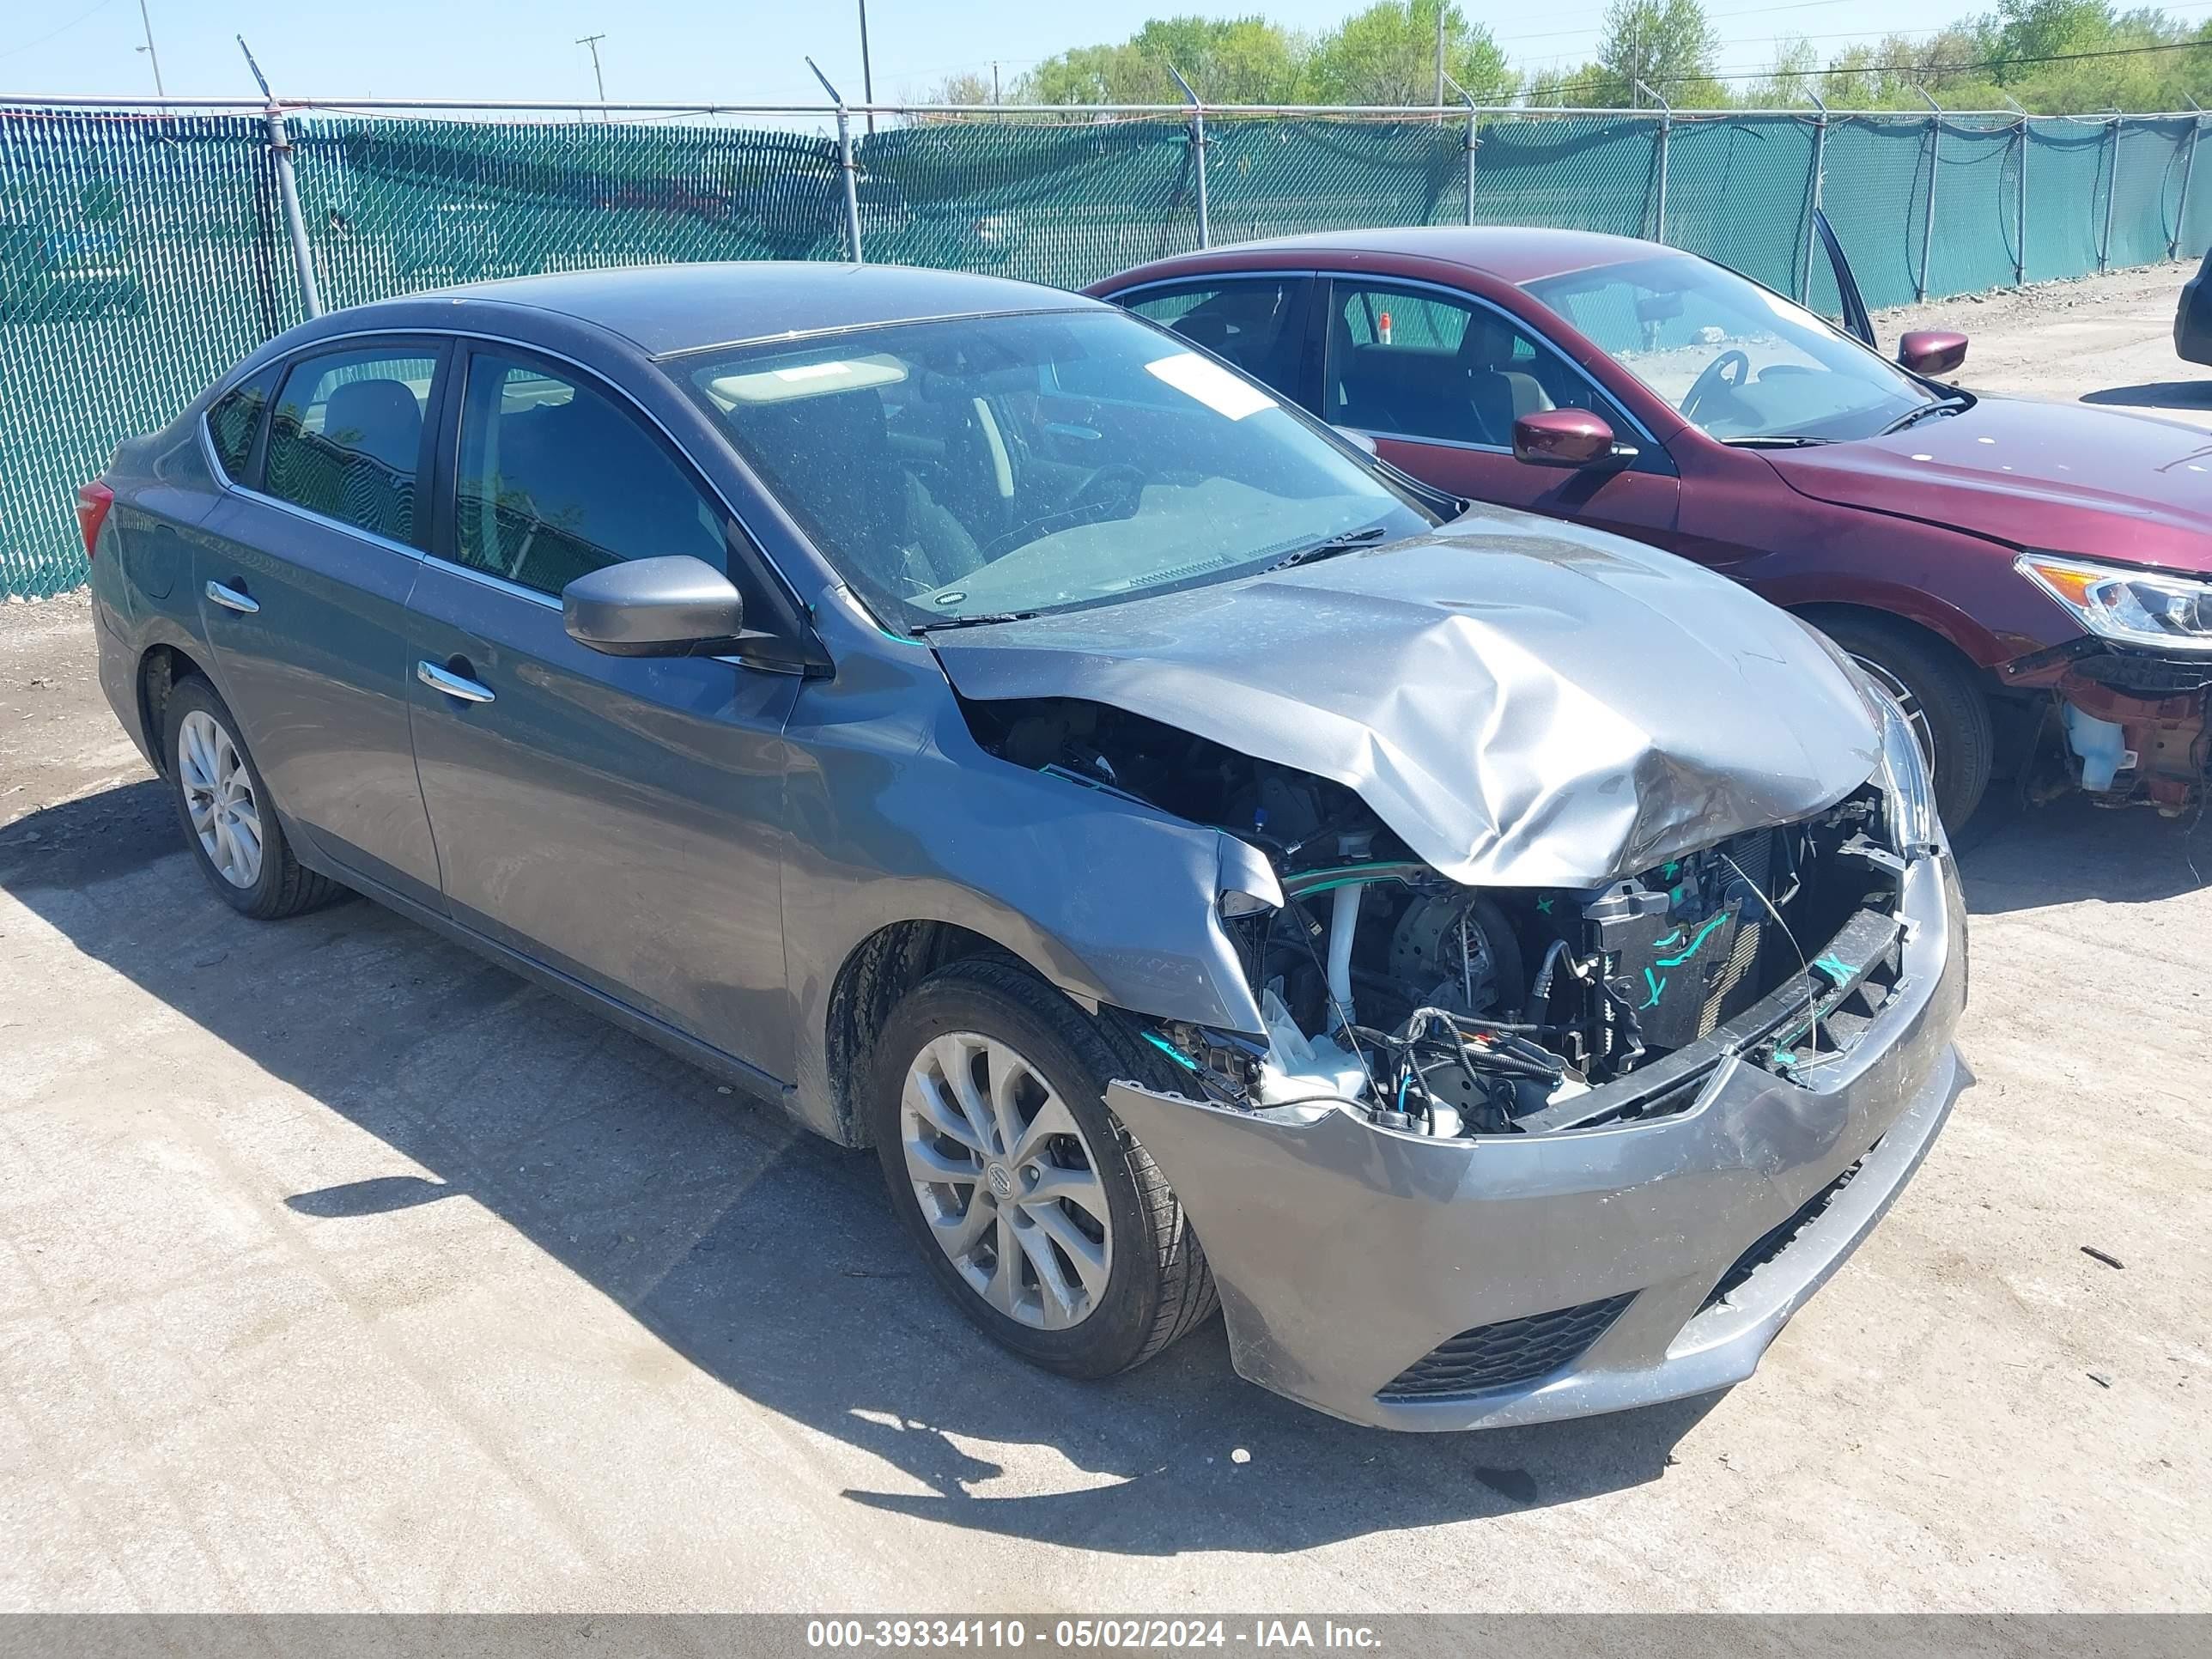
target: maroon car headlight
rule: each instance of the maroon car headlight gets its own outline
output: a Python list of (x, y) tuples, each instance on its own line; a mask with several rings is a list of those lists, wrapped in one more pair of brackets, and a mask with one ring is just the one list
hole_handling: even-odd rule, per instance
[(2014, 567), (2076, 618), (2089, 635), (2118, 643), (2167, 651), (2212, 653), (2212, 583), (2175, 574), (2112, 566), (2031, 551), (2018, 555)]

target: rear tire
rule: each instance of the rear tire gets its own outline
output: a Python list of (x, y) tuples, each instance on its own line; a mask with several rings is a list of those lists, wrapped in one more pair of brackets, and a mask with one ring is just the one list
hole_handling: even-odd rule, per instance
[(1031, 1364), (1074, 1377), (1099, 1378), (1144, 1364), (1202, 1322), (1218, 1304), (1203, 1252), (1177, 1200), (1148, 1155), (1105, 1107), (1103, 1091), (1115, 1078), (1174, 1089), (1167, 1064), (1109, 1013), (1095, 1020), (1024, 968), (999, 958), (972, 958), (951, 963), (918, 985), (895, 1008), (875, 1045), (870, 1101), (876, 1145), (893, 1205), (946, 1294), (983, 1331)]
[(203, 875), (220, 898), (242, 914), (258, 920), (274, 920), (301, 914), (344, 895), (346, 889), (301, 865), (292, 853), (265, 784), (244, 744), (237, 721), (215, 689), (204, 679), (193, 675), (176, 681), (163, 707), (163, 757), (173, 799), (188, 848)]
[(1947, 647), (1904, 624), (1877, 617), (1820, 617), (1821, 629), (1898, 698), (1913, 723), (1929, 766), (1939, 813), (1948, 830), (1956, 832), (1971, 815), (1986, 791), (1993, 765), (1994, 739), (1989, 702), (1975, 671)]

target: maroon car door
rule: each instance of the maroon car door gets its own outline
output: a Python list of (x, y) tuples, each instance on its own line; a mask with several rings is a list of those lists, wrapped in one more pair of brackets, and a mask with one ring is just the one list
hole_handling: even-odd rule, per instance
[[(1371, 437), (1382, 458), (1424, 481), (1473, 499), (1522, 508), (1665, 545), (1676, 528), (1680, 486), (1668, 453), (1577, 368), (1506, 313), (1476, 297), (1430, 286), (1339, 276), (1327, 284), (1320, 415), (1334, 425)], [(1557, 407), (1588, 410), (1607, 420), (1628, 454), (1611, 465), (1576, 470), (1522, 462), (1512, 453), (1512, 422), (1522, 415)]]

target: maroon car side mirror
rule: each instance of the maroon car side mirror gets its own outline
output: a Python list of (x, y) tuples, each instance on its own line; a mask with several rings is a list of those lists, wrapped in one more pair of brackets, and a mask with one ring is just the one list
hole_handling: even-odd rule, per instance
[(1534, 465), (1580, 469), (1620, 459), (1612, 426), (1601, 416), (1584, 410), (1553, 409), (1521, 416), (1512, 428), (1513, 452), (1517, 459)]
[(1967, 336), (1953, 331), (1932, 330), (1909, 331), (1900, 337), (1897, 361), (1910, 372), (1935, 377), (1955, 369), (1964, 362), (1968, 344)]

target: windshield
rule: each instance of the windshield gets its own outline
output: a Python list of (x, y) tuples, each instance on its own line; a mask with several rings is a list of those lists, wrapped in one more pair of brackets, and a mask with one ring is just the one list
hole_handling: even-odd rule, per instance
[(866, 329), (685, 360), (679, 371), (718, 415), (742, 454), (883, 622), (908, 629), (1002, 615), (1060, 610), (1249, 573), (1346, 537), (1374, 542), (1420, 532), (1433, 519), (1261, 387), (1125, 313), (1103, 311), (968, 318)]
[(1856, 439), (1875, 435), (1910, 410), (1935, 400), (1928, 387), (1804, 308), (1727, 270), (1691, 255), (1673, 254), (1529, 282), (1525, 289), (1557, 313), (1692, 423), (1720, 441)]

